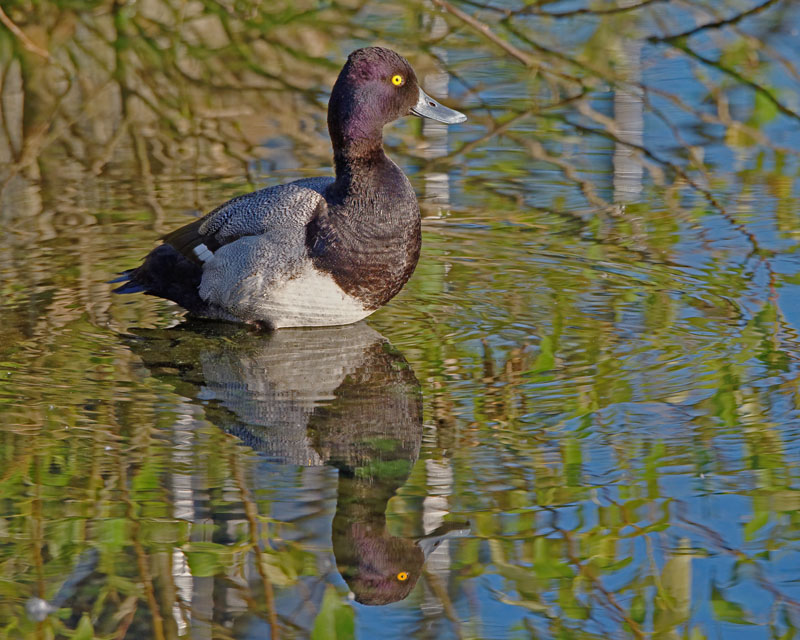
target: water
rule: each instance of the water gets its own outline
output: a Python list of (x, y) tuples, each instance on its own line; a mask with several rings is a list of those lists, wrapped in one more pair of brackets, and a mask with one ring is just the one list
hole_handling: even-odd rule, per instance
[[(54, 59), (49, 62), (0, 29), (0, 214), (5, 232), (0, 271), (0, 638), (744, 638), (795, 638), (800, 620), (800, 508), (798, 194), (797, 7), (776, 1), (747, 19), (691, 35), (686, 42), (710, 64), (646, 37), (678, 33), (755, 6), (743, 3), (649, 3), (633, 12), (589, 14), (576, 2), (553, 3), (509, 16), (465, 2), (456, 4), (537, 62), (529, 69), (453, 15), (436, 13), (431, 4), (369, 2), (211, 6), (174, 3), (3, 5), (3, 10)], [(447, 131), (409, 119), (386, 129), (389, 152), (407, 170), (423, 204), (424, 249), (416, 274), (399, 296), (365, 322), (348, 327), (259, 334), (245, 328), (188, 319), (172, 304), (143, 296), (113, 296), (108, 279), (137, 263), (159, 235), (234, 195), (299, 177), (331, 172), (323, 115), (327, 92), (347, 51), (379, 40), (408, 55), (432, 92), (471, 118)]]

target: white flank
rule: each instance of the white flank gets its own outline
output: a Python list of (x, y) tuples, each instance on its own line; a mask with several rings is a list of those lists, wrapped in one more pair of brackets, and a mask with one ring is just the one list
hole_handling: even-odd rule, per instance
[(300, 276), (292, 279), (270, 292), (267, 298), (261, 301), (259, 312), (263, 317), (267, 317), (275, 328), (286, 327), (339, 325), (352, 323), (367, 317), (372, 311), (366, 310), (361, 302), (345, 293), (336, 283), (330, 275), (318, 271), (310, 265)]
[(265, 322), (274, 328), (342, 325), (356, 322), (373, 313), (365, 308), (362, 302), (344, 292), (329, 274), (317, 271), (308, 260), (298, 275), (281, 282), (271, 281), (258, 272), (231, 284), (216, 278), (218, 262), (224, 253), (224, 247), (206, 267), (199, 292), (203, 299), (216, 304), (230, 314), (243, 320), (257, 320)]

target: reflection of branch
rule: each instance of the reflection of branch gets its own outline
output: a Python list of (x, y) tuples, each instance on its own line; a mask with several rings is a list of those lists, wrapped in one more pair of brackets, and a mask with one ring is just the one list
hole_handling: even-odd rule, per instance
[[(122, 619), (114, 637), (117, 640), (124, 640), (137, 612), (138, 606), (138, 599), (134, 596), (130, 596), (119, 608), (119, 615), (123, 615)], [(126, 609), (125, 605), (129, 603), (129, 610), (126, 614)]]
[(243, 508), (245, 512), (248, 524), (249, 543), (255, 558), (256, 567), (262, 582), (262, 586), (264, 590), (265, 605), (267, 609), (267, 619), (270, 630), (270, 638), (277, 640), (280, 634), (275, 607), (275, 599), (273, 586), (267, 573), (265, 567), (266, 562), (259, 542), (258, 509), (248, 492), (246, 483), (239, 459), (234, 451), (230, 457), (230, 462), (233, 473), (234, 480), (238, 487)]
[(559, 168), (565, 176), (579, 186), (585, 197), (592, 205), (604, 209), (609, 209), (611, 204), (597, 194), (594, 185), (590, 181), (582, 179), (579, 175), (575, 167), (565, 160), (559, 157), (551, 155), (537, 139), (517, 140), (526, 147), (531, 156), (537, 159), (553, 165)]
[(581, 125), (564, 118), (558, 118), (562, 121), (580, 131), (609, 138), (618, 144), (626, 146), (641, 153), (655, 162), (667, 167), (699, 193), (735, 228), (746, 237), (752, 248), (751, 254), (762, 256), (763, 252), (755, 235), (744, 225), (736, 220), (710, 190), (697, 183), (683, 167), (670, 161), (660, 158), (646, 147), (621, 139), (612, 132), (602, 129), (595, 129)]
[[(504, 133), (510, 129), (521, 120), (527, 117), (533, 113), (532, 109), (519, 113), (502, 123), (497, 125), (478, 138), (468, 142), (453, 152), (449, 154), (447, 158), (451, 164), (455, 164), (458, 157), (462, 157), (466, 154), (471, 152), (473, 149), (491, 139)], [(440, 161), (445, 158), (435, 158), (431, 161)]]
[(167, 640), (164, 628), (164, 620), (161, 614), (155, 595), (155, 591), (152, 576), (148, 563), (148, 556), (140, 539), (141, 529), (141, 523), (136, 513), (136, 505), (129, 494), (128, 475), (127, 463), (120, 468), (118, 489), (121, 495), (121, 499), (125, 506), (125, 515), (130, 525), (130, 535), (134, 549), (138, 571), (152, 620), (152, 632), (156, 640)]
[(534, 69), (538, 66), (535, 60), (530, 56), (512, 44), (502, 39), (493, 32), (488, 25), (473, 17), (451, 4), (445, 0), (431, 0), (433, 4), (438, 6), (483, 35), (492, 42), (503, 49), (507, 53), (529, 67)]
[(652, 94), (670, 102), (675, 106), (703, 123), (723, 126), (727, 128), (736, 127), (759, 144), (784, 153), (795, 153), (790, 148), (775, 144), (760, 130), (741, 122), (733, 120), (729, 114), (723, 116), (718, 110), (718, 115), (701, 111), (692, 107), (680, 96), (654, 87), (645, 87), (643, 97), (645, 105), (675, 134), (678, 129), (676, 125), (668, 120), (666, 115), (654, 106), (653, 102), (647, 95)]
[[(534, 67), (544, 75), (550, 75), (561, 80), (580, 85), (584, 92), (586, 88), (585, 79), (556, 69), (551, 66), (542, 64), (542, 61), (536, 61), (526, 53), (498, 36), (486, 25), (443, 0), (430, 0), (435, 3), (443, 2), (449, 7), (448, 12), (452, 8), (453, 15), (460, 19), (491, 41), (501, 47), (529, 67)], [(539, 52), (546, 54), (579, 67), (582, 66), (558, 51), (552, 50), (532, 41), (516, 32), (509, 24), (504, 23), (507, 29), (514, 35), (520, 38)], [(446, 66), (442, 60), (436, 56), (442, 66)], [(450, 74), (457, 77), (451, 69)], [(508, 47), (512, 47), (513, 51), (508, 51)]]
[(248, 70), (261, 77), (274, 81), (285, 88), (293, 91), (300, 92), (304, 90), (301, 86), (294, 84), (288, 80), (282, 75), (269, 72), (266, 68), (255, 59), (251, 51), (249, 46), (239, 40), (235, 29), (231, 26), (228, 15), (222, 12), (216, 12), (216, 16), (219, 18), (220, 24), (224, 31), (229, 41), (229, 45), (245, 64)]
[(555, 526), (556, 531), (561, 534), (565, 544), (564, 547), (567, 557), (577, 569), (579, 573), (597, 589), (605, 598), (609, 606), (606, 608), (610, 611), (615, 611), (621, 620), (627, 624), (630, 630), (636, 638), (642, 639), (646, 637), (637, 623), (622, 607), (617, 601), (613, 593), (608, 590), (602, 583), (590, 566), (582, 561), (575, 549), (576, 543), (570, 531), (563, 529), (559, 526)]
[(644, 0), (636, 5), (621, 6), (604, 9), (581, 8), (573, 10), (567, 10), (559, 12), (547, 12), (540, 9), (538, 4), (529, 6), (514, 12), (516, 14), (533, 14), (556, 18), (572, 17), (578, 15), (608, 15), (633, 11), (640, 9), (647, 6), (661, 2), (668, 2), (668, 0)]
[(48, 60), (51, 59), (50, 53), (37, 45), (11, 20), (0, 6), (0, 20), (12, 33), (18, 37), (26, 49)]
[(529, 5), (517, 10), (513, 10), (484, 4), (475, 0), (461, 0), (462, 3), (469, 5), (481, 10), (489, 11), (501, 14), (507, 17), (525, 15), (534, 15), (552, 18), (565, 18), (580, 15), (608, 15), (633, 11), (637, 10), (650, 5), (662, 2), (666, 2), (669, 0), (644, 0), (638, 4), (627, 6), (621, 6), (603, 9), (582, 8), (571, 10), (566, 10), (559, 12), (553, 12), (543, 11), (540, 4)]
[(765, 573), (763, 567), (757, 558), (749, 556), (742, 550), (729, 545), (721, 534), (704, 524), (691, 520), (688, 516), (685, 504), (681, 501), (676, 501), (677, 523), (681, 524), (688, 530), (705, 537), (708, 546), (714, 545), (718, 549), (739, 561), (746, 560), (752, 563), (755, 569), (762, 586), (778, 599), (783, 601), (795, 608), (800, 607), (800, 602), (779, 590)]
[[(158, 200), (155, 187), (155, 181), (152, 173), (147, 150), (147, 146), (143, 137), (137, 128), (133, 126), (126, 127), (132, 139), (135, 155), (139, 166), (141, 179), (145, 189), (145, 200), (151, 208), (156, 217), (154, 227), (158, 231), (162, 231), (161, 227), (164, 219), (164, 211)], [(126, 121), (129, 116), (129, 111), (126, 106), (123, 111)], [(127, 103), (127, 98), (124, 98), (125, 104)]]
[[(487, 102), (484, 98), (481, 89), (486, 85), (480, 84), (476, 85), (471, 83), (455, 70), (448, 69), (447, 73), (449, 77), (453, 79), (463, 86), (466, 90), (461, 97), (461, 101), (465, 102), (469, 97), (479, 102), (477, 106), (485, 110), (494, 124), (494, 117), (492, 113), (492, 105)], [(426, 52), (434, 58), (442, 69), (447, 69), (448, 66), (446, 61), (439, 53), (434, 50), (434, 47), (427, 47)]]
[(800, 82), (800, 73), (791, 60), (782, 55), (778, 50), (770, 45), (766, 42), (750, 34), (742, 33), (737, 28), (737, 33), (743, 37), (747, 38), (753, 43), (755, 47), (760, 47), (765, 54), (773, 58), (782, 64), (786, 70), (796, 81)]
[(92, 162), (90, 169), (93, 175), (99, 175), (110, 160), (118, 144), (122, 139), (129, 125), (128, 117), (126, 115), (119, 124), (111, 137), (101, 150), (98, 157)]
[(772, 93), (754, 81), (747, 78), (737, 71), (728, 67), (723, 65), (720, 61), (713, 60), (702, 55), (691, 48), (682, 41), (669, 41), (668, 44), (692, 57), (706, 65), (714, 68), (729, 76), (763, 96), (775, 106), (780, 111), (786, 115), (796, 120), (800, 121), (800, 114), (781, 103)]
[(652, 36), (647, 40), (652, 43), (665, 42), (672, 43), (676, 40), (686, 38), (708, 29), (714, 29), (735, 24), (744, 19), (760, 12), (782, 0), (765, 0), (763, 3), (730, 18), (719, 20), (715, 22), (707, 23), (686, 31), (677, 34), (665, 36)]
[(431, 589), (441, 602), (446, 616), (453, 625), (453, 630), (457, 638), (463, 638), (459, 624), (460, 619), (453, 606), (446, 588), (439, 576), (424, 567), (423, 573)]
[[(774, 94), (756, 82), (745, 77), (738, 71), (724, 65), (719, 61), (707, 58), (687, 45), (686, 39), (698, 33), (708, 29), (714, 29), (735, 24), (746, 18), (759, 13), (782, 0), (766, 0), (760, 4), (748, 10), (729, 18), (705, 24), (683, 32), (667, 36), (650, 36), (647, 41), (654, 44), (666, 43), (702, 63), (718, 70), (763, 96), (770, 102), (782, 113), (796, 120), (800, 120), (800, 114), (786, 106), (777, 99)], [(789, 64), (790, 72), (794, 70)]]

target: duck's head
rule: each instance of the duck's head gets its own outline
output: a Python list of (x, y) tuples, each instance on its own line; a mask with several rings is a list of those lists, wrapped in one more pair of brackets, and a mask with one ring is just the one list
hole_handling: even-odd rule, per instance
[(356, 50), (350, 54), (332, 90), (328, 111), (328, 125), (334, 147), (337, 151), (349, 145), (380, 141), (382, 126), (401, 117), (412, 114), (448, 124), (463, 122), (467, 118), (464, 114), (444, 106), (426, 94), (419, 85), (415, 72), (407, 60), (392, 50), (380, 47), (369, 47)]

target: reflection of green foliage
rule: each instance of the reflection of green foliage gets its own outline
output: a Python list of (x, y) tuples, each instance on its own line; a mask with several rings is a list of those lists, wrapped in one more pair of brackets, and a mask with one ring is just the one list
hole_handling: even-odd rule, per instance
[(354, 613), (351, 607), (342, 603), (341, 599), (333, 586), (327, 586), (319, 614), (316, 618), (312, 635), (312, 640), (335, 640), (350, 639), (355, 637)]
[(720, 621), (742, 625), (749, 625), (754, 624), (747, 620), (747, 614), (745, 609), (742, 605), (726, 599), (724, 593), (720, 589), (714, 588), (711, 597), (711, 602), (715, 617)]
[(402, 479), (408, 475), (409, 467), (409, 460), (391, 460), (383, 461), (376, 459), (371, 464), (357, 468), (355, 472), (356, 477), (363, 478), (378, 478), (382, 481), (387, 482), (395, 478)]

